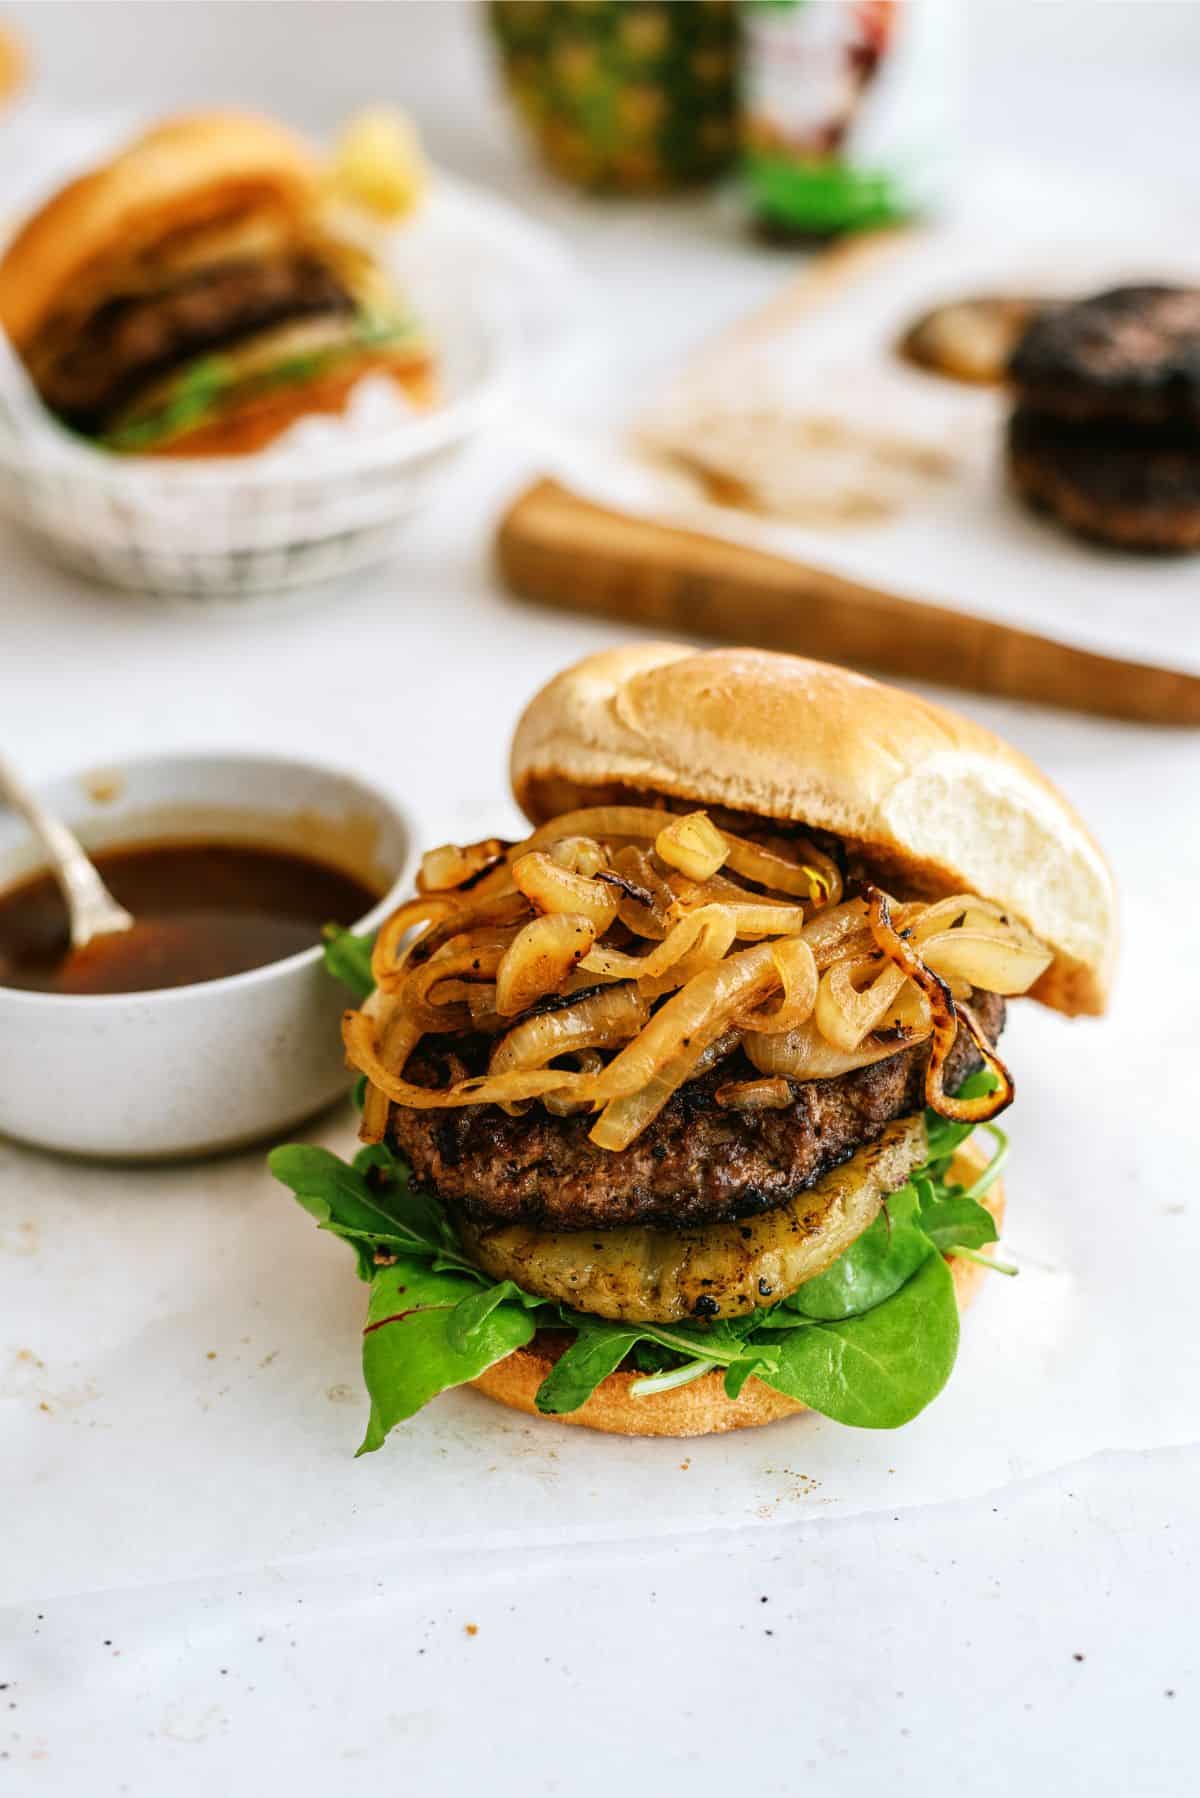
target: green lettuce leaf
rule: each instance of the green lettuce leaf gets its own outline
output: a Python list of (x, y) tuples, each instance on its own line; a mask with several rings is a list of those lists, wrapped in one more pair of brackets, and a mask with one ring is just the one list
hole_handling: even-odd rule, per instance
[(568, 1413), (580, 1408), (600, 1383), (617, 1369), (639, 1339), (640, 1332), (636, 1326), (617, 1325), (601, 1319), (580, 1317), (576, 1338), (559, 1359), (539, 1388), (535, 1399), (539, 1411), (549, 1415)]
[(327, 971), (350, 990), (360, 1002), (369, 996), (375, 985), (371, 964), (374, 937), (360, 935), (335, 924), (329, 924), (323, 929), (324, 945), (324, 964)]
[(208, 354), (184, 366), (142, 409), (113, 424), (99, 439), (105, 447), (124, 452), (142, 452), (211, 420), (243, 399), (288, 386), (302, 384), (372, 350), (420, 336), (414, 320), (407, 317), (386, 317), (361, 314), (340, 342), (280, 355), (277, 361), (248, 373), (234, 354)]
[(811, 1322), (807, 1328), (790, 1330), (781, 1340), (777, 1367), (756, 1372), (764, 1383), (836, 1421), (863, 1428), (894, 1428), (910, 1421), (942, 1390), (954, 1366), (959, 1338), (959, 1316), (950, 1268), (941, 1255), (929, 1252), (918, 1269), (893, 1296), (865, 1313), (837, 1322)]
[(536, 1327), (528, 1309), (502, 1301), (476, 1322), (465, 1339), (452, 1326), (460, 1303), (471, 1291), (466, 1277), (458, 1272), (436, 1272), (416, 1256), (403, 1256), (374, 1275), (363, 1344), (363, 1373), (372, 1408), (359, 1454), (379, 1449), (391, 1430), (445, 1390), (468, 1382), (530, 1340)]
[(868, 1312), (896, 1294), (933, 1251), (924, 1223), (918, 1192), (911, 1181), (891, 1195), (869, 1228), (822, 1274), (804, 1283), (782, 1303), (786, 1308), (813, 1319), (835, 1321)]

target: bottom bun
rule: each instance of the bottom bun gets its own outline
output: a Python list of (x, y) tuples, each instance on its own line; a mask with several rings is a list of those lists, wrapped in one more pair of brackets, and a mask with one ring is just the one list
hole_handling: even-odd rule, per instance
[[(605, 1378), (579, 1410), (547, 1418), (536, 1406), (536, 1392), (554, 1364), (554, 1358), (533, 1348), (522, 1348), (492, 1366), (472, 1382), (477, 1389), (495, 1401), (541, 1419), (610, 1433), (651, 1437), (692, 1437), (758, 1426), (803, 1412), (809, 1408), (751, 1377), (735, 1401), (725, 1394), (723, 1373), (715, 1371), (676, 1389), (637, 1398), (630, 1391), (639, 1374), (622, 1371)], [(986, 1269), (960, 1256), (949, 1261), (960, 1312), (969, 1304), (986, 1275)], [(950, 1177), (965, 1185), (978, 1175), (985, 1159), (970, 1141), (955, 1154)], [(1002, 1228), (1005, 1207), (1002, 1183), (997, 1182), (982, 1202)]]

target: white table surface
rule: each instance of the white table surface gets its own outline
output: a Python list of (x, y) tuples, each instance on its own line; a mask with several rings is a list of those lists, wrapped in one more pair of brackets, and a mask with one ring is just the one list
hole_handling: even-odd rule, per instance
[[(746, 1784), (771, 1793), (1032, 1793), (1181, 1795), (1196, 1788), (1199, 1445), (1100, 1455), (970, 1498), (826, 1518), (798, 1484), (766, 1493), (772, 1526), (664, 1533), (669, 1483), (644, 1528), (592, 1533), (548, 1550), (412, 1546), (402, 1535), (355, 1554), (354, 1445), (354, 1278), (335, 1245), (304, 1239), (303, 1259), (320, 1288), (298, 1286), (287, 1332), (289, 1391), (311, 1395), (314, 1463), (331, 1457), (326, 1547), (211, 1573), (188, 1559), (134, 1580), (143, 1544), (113, 1540), (112, 1507), (125, 1473), (93, 1442), (122, 1392), (97, 1390), (105, 1352), (56, 1364), (55, 1257), (71, 1245), (37, 1236), (37, 1201), (94, 1205), (112, 1231), (102, 1271), (132, 1323), (163, 1315), (144, 1278), (162, 1247), (138, 1244), (167, 1188), (181, 1207), (181, 1239), (209, 1241), (218, 1263), (264, 1177), (256, 1156), (161, 1176), (86, 1170), (0, 1143), (0, 1254), (3, 1288), (45, 1294), (31, 1338), (0, 1324), (0, 1429), (41, 1445), (16, 1472), (0, 1562), (13, 1603), (0, 1611), (0, 1781), (20, 1793), (334, 1793), (386, 1779), (403, 1790), (598, 1793), (675, 1784), (706, 1795)], [(42, 567), (15, 537), (0, 540), (0, 714), (4, 739), (36, 776), (156, 746), (297, 749), (355, 765), (399, 794), (426, 838), (482, 835), (514, 821), (503, 773), (509, 730), (523, 699), (562, 663), (623, 633), (514, 604), (489, 574), (489, 523), (530, 467), (516, 423), (478, 448), (445, 501), (415, 528), (402, 559), (337, 596), (209, 616), (118, 597)], [(688, 207), (585, 215), (573, 230), (600, 304), (542, 378), (602, 410), (714, 326), (760, 300), (780, 278), (780, 264)], [(953, 699), (1038, 759), (1087, 815), (1117, 866), (1131, 920), (1158, 919), (1164, 890), (1183, 916), (1200, 895), (1197, 850), (1200, 739), (953, 695)], [(147, 1341), (178, 1383), (177, 1431), (192, 1444), (214, 1507), (235, 1503), (242, 1470), (202, 1453), (231, 1413), (268, 1468), (274, 1447), (270, 1382), (238, 1367), (214, 1380), (208, 1320), (182, 1300), (172, 1329)], [(1174, 1102), (1177, 1186), (1128, 1199), (1194, 1205), (1187, 1183), (1199, 1144), (1195, 1071), (1183, 1041), (1159, 1066), (1140, 1043), (1120, 1144), (1136, 1168), (1142, 1108)], [(1086, 1036), (1021, 1020), (1010, 1041), (1035, 1133), (1048, 1129), (1057, 1055), (1122, 1056), (1123, 1035), (1110, 1025)], [(148, 1456), (129, 1532), (169, 1535)], [(1171, 977), (1174, 1014), (1190, 1006), (1199, 970), (1184, 936)], [(1129, 1227), (1117, 1183), (1097, 1197), (1097, 1230)], [(62, 1555), (30, 1564), (22, 1539), (45, 1541), (49, 1492)], [(281, 1240), (292, 1268), (304, 1221), (279, 1199)], [(983, 1410), (1004, 1366), (971, 1369)], [(1150, 1282), (1128, 1296), (1153, 1329), (1157, 1293)], [(788, 1456), (802, 1468), (804, 1421), (788, 1426)], [(550, 1424), (536, 1451), (554, 1492)], [(275, 1491), (280, 1541), (286, 1540), (289, 1490)], [(1063, 1120), (1084, 1144), (1101, 1120)]]

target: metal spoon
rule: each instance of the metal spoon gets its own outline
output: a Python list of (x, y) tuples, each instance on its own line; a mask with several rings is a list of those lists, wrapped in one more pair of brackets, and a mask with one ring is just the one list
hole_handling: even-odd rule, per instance
[(45, 851), (67, 904), (72, 948), (81, 949), (97, 936), (130, 930), (136, 920), (111, 895), (78, 840), (63, 823), (46, 809), (4, 756), (0, 754), (0, 794), (25, 817)]

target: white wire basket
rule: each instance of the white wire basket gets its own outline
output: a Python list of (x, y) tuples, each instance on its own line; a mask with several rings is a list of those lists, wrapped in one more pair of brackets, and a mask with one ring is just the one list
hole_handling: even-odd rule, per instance
[(339, 579), (390, 556), (412, 518), (444, 484), (454, 461), (512, 396), (522, 343), (543, 334), (551, 293), (562, 301), (567, 267), (554, 241), (501, 204), (444, 180), (421, 221), (399, 234), (390, 260), (436, 343), (443, 401), (431, 412), (398, 417), (394, 406), (377, 408), (375, 422), (352, 402), (349, 420), (306, 420), (307, 441), (243, 457), (170, 461), (116, 456), (93, 448), (58, 428), (12, 379), (0, 383), (0, 511), (54, 560), (87, 576), (127, 589), (201, 602), (240, 600)]

